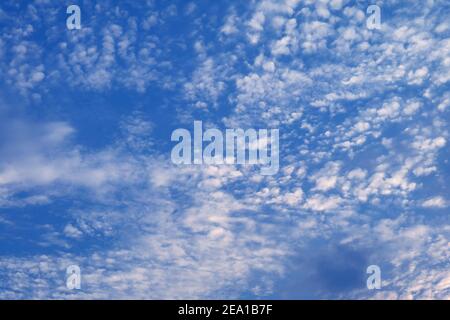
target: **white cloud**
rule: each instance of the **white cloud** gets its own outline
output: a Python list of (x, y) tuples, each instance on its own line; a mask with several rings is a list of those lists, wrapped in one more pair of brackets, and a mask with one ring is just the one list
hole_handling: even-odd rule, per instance
[(443, 208), (447, 206), (447, 201), (442, 197), (441, 196), (437, 196), (437, 197), (430, 198), (424, 201), (423, 200), (422, 206), (426, 208)]
[(70, 224), (69, 224), (65, 226), (64, 230), (64, 234), (69, 237), (76, 238), (78, 238), (82, 236), (82, 232), (78, 229), (72, 225)]
[(342, 199), (336, 196), (327, 197), (320, 195), (315, 195), (311, 197), (310, 197), (306, 200), (305, 207), (305, 208), (310, 209), (314, 211), (332, 211), (338, 208), (342, 201)]

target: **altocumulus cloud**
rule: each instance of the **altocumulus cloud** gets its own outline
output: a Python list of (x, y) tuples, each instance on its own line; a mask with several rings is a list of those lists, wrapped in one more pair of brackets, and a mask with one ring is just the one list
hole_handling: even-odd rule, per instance
[[(183, 2), (82, 1), (82, 29), (65, 29), (66, 7), (49, 1), (16, 2), (7, 0), (0, 5), (0, 122), (0, 262), (1, 298), (256, 298), (383, 298), (387, 299), (450, 298), (450, 230), (448, 214), (448, 144), (450, 45), (449, 7), (447, 2), (391, 1), (382, 5), (381, 29), (366, 29), (366, 4), (343, 0), (313, 2), (264, 0), (245, 3), (224, 1), (187, 3)], [(200, 119), (206, 128), (276, 128), (280, 130), (280, 169), (274, 176), (261, 176), (257, 167), (234, 165), (175, 166), (170, 160), (172, 130), (190, 125)], [(383, 269), (382, 290), (370, 291), (366, 288), (365, 269), (374, 263)], [(66, 267), (76, 264), (82, 269), (82, 290), (68, 290), (65, 285)]]

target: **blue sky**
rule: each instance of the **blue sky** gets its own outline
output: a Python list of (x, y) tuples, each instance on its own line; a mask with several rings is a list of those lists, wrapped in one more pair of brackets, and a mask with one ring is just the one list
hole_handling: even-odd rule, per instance
[[(258, 1), (17, 1), (3, 0), (0, 5), (0, 299), (101, 299), (126, 298), (149, 299), (372, 299), (450, 299), (449, 151), (450, 77), (450, 7), (447, 1), (262, 0)], [(234, 165), (172, 165), (170, 135), (177, 127), (192, 130), (195, 119), (212, 128), (275, 128), (280, 130), (280, 170), (273, 176), (262, 176), (258, 167)], [(83, 277), (81, 290), (66, 289), (66, 267), (78, 264)], [(66, 29), (66, 7), (72, 3), (81, 7), (81, 30)], [(366, 267), (377, 264), (382, 270), (382, 289), (368, 291)], [(366, 28), (366, 8), (373, 3), (381, 7), (381, 29)]]

